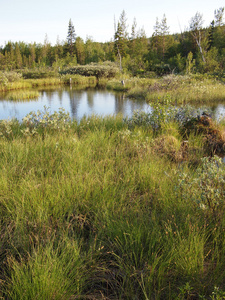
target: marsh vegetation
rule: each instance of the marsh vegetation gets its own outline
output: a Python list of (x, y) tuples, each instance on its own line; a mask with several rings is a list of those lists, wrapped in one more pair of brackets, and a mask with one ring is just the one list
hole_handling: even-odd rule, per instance
[[(224, 124), (218, 124), (210, 119), (210, 124), (198, 123), (198, 112), (190, 107), (184, 107), (176, 110), (171, 106), (157, 103), (153, 114), (137, 113), (131, 117), (124, 119), (120, 116), (83, 118), (79, 123), (71, 119), (64, 110), (51, 114), (47, 111), (28, 114), (21, 123), (15, 120), (0, 122), (1, 165), (0, 171), (1, 247), (0, 263), (1, 273), (1, 297), (8, 299), (152, 299), (189, 299), (200, 296), (204, 299), (222, 299), (225, 293), (224, 280), (225, 261), (224, 232), (224, 184), (225, 168), (220, 157), (224, 152)], [(217, 142), (211, 144), (213, 131), (217, 133)]]

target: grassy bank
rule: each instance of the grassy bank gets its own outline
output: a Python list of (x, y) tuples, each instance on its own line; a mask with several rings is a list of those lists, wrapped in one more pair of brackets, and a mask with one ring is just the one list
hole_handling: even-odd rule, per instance
[[(0, 126), (0, 156), (0, 206), (1, 212), (0, 271), (1, 297), (7, 299), (190, 299), (201, 297), (201, 299), (221, 299), (225, 295), (224, 276), (225, 265), (224, 198), (224, 184), (225, 168), (218, 157), (211, 159), (207, 158), (212, 149), (206, 146), (207, 131), (181, 131), (188, 126), (189, 114), (185, 109), (185, 117), (179, 122), (173, 119), (160, 118), (156, 108), (155, 115), (137, 114), (129, 119), (123, 120), (121, 116), (102, 118), (95, 116), (88, 118), (83, 118), (79, 124), (62, 111), (51, 115), (47, 112), (28, 115), (20, 125), (17, 121), (1, 121)], [(214, 130), (223, 131), (222, 125), (215, 125)], [(184, 116), (184, 109), (179, 115)]]
[(117, 69), (113, 66), (89, 65), (84, 66), (77, 66), (73, 68), (68, 68), (61, 72), (45, 71), (38, 70), (18, 72), (0, 72), (0, 92), (23, 89), (28, 89), (40, 87), (70, 85), (83, 88), (96, 86), (113, 90), (125, 92), (129, 98), (144, 99), (151, 103), (161, 100), (168, 99), (173, 103), (179, 104), (193, 103), (197, 104), (202, 103), (211, 103), (225, 100), (225, 85), (223, 77), (220, 79), (206, 75), (168, 75), (158, 78), (143, 78), (131, 77), (125, 74), (119, 74)]
[(124, 79), (126, 85), (122, 85), (120, 80), (112, 80), (107, 83), (107, 88), (127, 92), (128, 97), (135, 98), (141, 98), (145, 99), (150, 102), (154, 102), (159, 99), (170, 98), (173, 103), (181, 104), (190, 103), (205, 103), (223, 101), (225, 100), (225, 86), (224, 81), (209, 77), (201, 75), (191, 75), (187, 76), (175, 75), (169, 75), (156, 79), (127, 78)]
[(46, 73), (42, 74), (41, 72), (28, 72), (24, 73), (24, 77), (22, 77), (22, 73), (10, 72), (0, 72), (0, 92), (13, 91), (13, 90), (30, 89), (40, 87), (67, 85), (86, 87), (93, 87), (97, 85), (97, 80), (95, 76), (90, 76), (88, 77), (80, 75), (74, 74), (76, 75), (71, 74), (67, 75), (60, 75), (57, 73)]

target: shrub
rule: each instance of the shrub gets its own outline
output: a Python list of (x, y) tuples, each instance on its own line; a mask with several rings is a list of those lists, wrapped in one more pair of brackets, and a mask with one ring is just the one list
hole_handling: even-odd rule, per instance
[(23, 74), (22, 73), (24, 79), (39, 79), (52, 77), (56, 77), (56, 73), (54, 71), (48, 70), (30, 70), (28, 71), (24, 71)]
[(7, 83), (12, 82), (19, 81), (22, 77), (23, 76), (19, 73), (11, 71), (7, 72), (0, 72), (0, 85), (7, 85)]
[(59, 109), (59, 113), (55, 111), (53, 114), (50, 114), (46, 106), (45, 106), (43, 112), (37, 111), (37, 113), (33, 112), (29, 113), (24, 119), (23, 117), (23, 121), (22, 125), (25, 125), (25, 129), (21, 130), (24, 136), (25, 135), (34, 135), (37, 131), (38, 130), (42, 132), (44, 134), (45, 130), (64, 130), (68, 128), (69, 128), (71, 119), (70, 120), (69, 113), (65, 113), (65, 110), (62, 108)]
[(60, 74), (64, 75), (67, 74), (76, 74), (84, 76), (94, 76), (98, 79), (103, 77), (110, 78), (114, 77), (119, 73), (119, 69), (115, 64), (111, 63), (106, 63), (102, 64), (90, 63), (92, 64), (84, 65), (80, 65), (72, 67), (60, 72)]
[(179, 174), (179, 182), (176, 188), (178, 195), (184, 199), (188, 199), (198, 205), (200, 209), (208, 211), (212, 213), (216, 212), (218, 207), (224, 204), (225, 196), (225, 166), (221, 158), (217, 156), (211, 158), (205, 157), (201, 159), (201, 165), (197, 169), (194, 176), (184, 173)]

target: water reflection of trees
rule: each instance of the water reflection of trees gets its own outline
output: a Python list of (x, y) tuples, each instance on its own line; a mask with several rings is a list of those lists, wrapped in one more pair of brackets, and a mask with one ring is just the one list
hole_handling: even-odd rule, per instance
[(89, 106), (90, 110), (93, 110), (94, 106), (94, 96), (96, 93), (96, 91), (92, 90), (88, 90), (87, 93), (87, 98), (88, 108)]
[[(7, 93), (0, 93), (0, 108), (1, 118), (7, 118), (12, 116), (21, 119), (25, 116), (24, 113), (29, 113), (28, 108), (32, 106), (32, 111), (37, 111), (43, 103), (50, 107), (53, 110), (58, 108), (60, 102), (60, 107), (64, 107), (67, 111), (69, 110), (72, 118), (79, 119), (83, 117), (83, 114), (91, 114), (94, 112), (105, 115), (106, 114), (116, 114), (131, 115), (136, 110), (144, 110), (151, 113), (151, 108), (145, 101), (128, 99), (124, 93), (116, 93), (103, 90), (90, 89), (84, 90), (76, 90), (73, 86), (71, 90), (69, 87), (62, 87), (58, 89), (53, 89), (39, 90), (40, 94), (39, 100), (34, 102), (29, 101), (29, 104), (25, 102), (14, 102), (7, 100)], [(224, 102), (220, 103), (215, 103), (211, 105), (207, 103), (204, 107), (211, 109), (212, 116), (218, 119), (220, 115), (225, 116), (225, 107)], [(194, 106), (205, 110), (202, 105)]]
[(80, 103), (81, 102), (84, 91), (80, 90), (69, 90), (69, 97), (71, 110), (71, 114), (72, 118), (77, 118), (78, 116), (78, 110)]
[(125, 94), (123, 93), (119, 93), (115, 94), (115, 112), (113, 113), (117, 114), (120, 113), (124, 114), (125, 110), (124, 112), (124, 106)]
[(53, 100), (53, 94), (56, 92), (51, 90), (46, 90), (43, 94), (43, 96), (46, 95), (46, 97), (51, 108), (52, 98)]

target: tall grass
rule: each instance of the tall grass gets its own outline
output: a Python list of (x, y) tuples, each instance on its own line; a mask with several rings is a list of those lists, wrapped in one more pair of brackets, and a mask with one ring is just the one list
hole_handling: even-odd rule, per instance
[[(199, 149), (197, 170), (188, 160), (173, 160), (167, 153), (171, 150), (166, 148), (159, 153), (157, 141), (161, 136), (173, 136), (181, 147), (183, 137), (176, 124), (164, 125), (157, 134), (151, 125), (145, 126), (140, 123), (132, 126), (120, 116), (103, 118), (95, 116), (84, 118), (79, 122), (69, 120), (67, 115), (62, 112), (53, 116), (46, 113), (28, 116), (21, 124), (15, 121), (0, 123), (0, 193), (1, 225), (0, 257), (1, 279), (1, 297), (8, 299), (165, 299), (183, 299), (200, 296), (204, 299), (208, 299), (218, 286), (221, 293), (225, 290), (224, 282), (225, 258), (224, 211), (223, 194), (216, 213), (210, 212), (210, 208), (204, 209), (184, 192), (190, 190), (188, 184), (193, 182), (192, 191), (199, 200), (202, 190), (195, 186), (194, 180), (199, 178), (202, 163), (199, 156), (205, 153), (201, 142), (190, 142)], [(216, 188), (223, 192), (224, 185), (222, 178)], [(189, 181), (182, 180), (184, 173)]]
[(7, 95), (7, 99), (9, 100), (16, 101), (24, 101), (24, 100), (26, 101), (32, 99), (38, 99), (38, 98), (40, 95), (38, 91), (32, 91), (28, 90), (30, 91), (22, 91), (12, 92)]
[(209, 78), (202, 76), (192, 75), (188, 76), (174, 75), (169, 75), (159, 78), (152, 79), (130, 78), (124, 78), (125, 85), (122, 85), (121, 80), (115, 79), (109, 81), (106, 86), (110, 89), (116, 90), (123, 91), (127, 92), (127, 96), (133, 98), (141, 98), (145, 99), (150, 102), (154, 102), (160, 99), (170, 97), (173, 102), (177, 104), (196, 103), (205, 103), (223, 101), (225, 100), (225, 87), (224, 83), (219, 81), (214, 78)]

